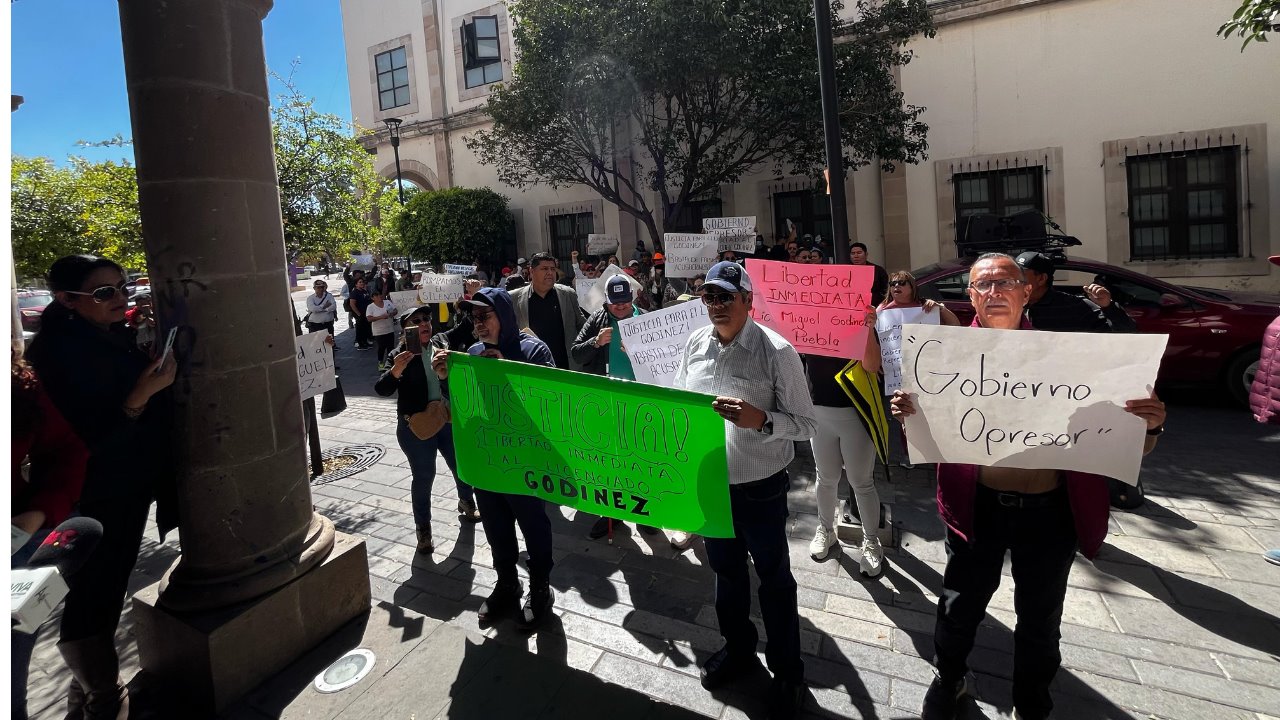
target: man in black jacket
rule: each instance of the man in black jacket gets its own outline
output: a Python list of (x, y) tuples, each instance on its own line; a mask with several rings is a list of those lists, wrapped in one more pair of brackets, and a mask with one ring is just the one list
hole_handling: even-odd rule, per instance
[(1083, 287), (1087, 299), (1053, 289), (1054, 263), (1050, 257), (1041, 253), (1030, 251), (1018, 255), (1016, 260), (1033, 289), (1026, 310), (1026, 316), (1036, 330), (1068, 332), (1137, 332), (1136, 325), (1119, 304), (1112, 300), (1110, 292), (1103, 285), (1095, 283)]

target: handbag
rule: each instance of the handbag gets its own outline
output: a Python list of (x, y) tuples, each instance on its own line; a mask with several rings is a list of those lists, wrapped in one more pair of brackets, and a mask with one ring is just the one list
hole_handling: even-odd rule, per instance
[(424, 411), (405, 415), (404, 417), (414, 435), (420, 440), (428, 440), (435, 436), (443, 427), (447, 423), (451, 421), (451, 417), (448, 405), (442, 400), (431, 400)]

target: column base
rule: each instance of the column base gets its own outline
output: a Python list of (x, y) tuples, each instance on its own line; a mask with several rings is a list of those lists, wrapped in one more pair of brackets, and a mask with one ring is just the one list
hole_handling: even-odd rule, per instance
[(276, 674), (352, 619), (370, 610), (371, 600), (367, 551), (363, 540), (338, 532), (331, 555), (321, 563), (293, 581), (264, 596), (224, 610), (193, 614), (178, 614), (158, 603), (159, 584), (150, 586), (134, 595), (133, 615), (141, 668), (162, 687), (166, 703), (182, 709), (182, 717), (211, 719), (265, 679)]

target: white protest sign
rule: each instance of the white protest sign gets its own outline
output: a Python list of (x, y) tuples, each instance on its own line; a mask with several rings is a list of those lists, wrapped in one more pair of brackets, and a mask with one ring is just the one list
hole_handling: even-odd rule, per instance
[(695, 300), (619, 321), (618, 326), (624, 350), (630, 358), (636, 381), (671, 388), (686, 351), (688, 338), (693, 331), (711, 324), (706, 307), (701, 301)]
[(372, 268), (374, 265), (374, 260), (373, 255), (368, 254), (366, 255), (356, 255), (354, 258), (354, 268)]
[(921, 324), (938, 325), (941, 313), (937, 309), (927, 314), (922, 308), (895, 308), (877, 312), (876, 329), (881, 349), (882, 371), (884, 378), (885, 391), (888, 395), (902, 387), (901, 356), (902, 330), (904, 324)]
[(336, 387), (337, 381), (331, 348), (325, 341), (329, 336), (327, 331), (304, 334), (296, 338), (296, 357), (300, 396), (303, 401)]
[(592, 313), (602, 308), (607, 298), (606, 291), (607, 280), (615, 275), (621, 275), (627, 278), (632, 288), (633, 297), (638, 295), (642, 289), (640, 283), (615, 265), (609, 265), (599, 278), (586, 280), (589, 286), (584, 285), (579, 287), (586, 287), (585, 293), (581, 290), (577, 290), (581, 307), (588, 312)]
[(418, 291), (419, 304), (452, 303), (458, 299), (464, 292), (464, 277), (456, 274), (445, 274), (423, 273)]
[(903, 390), (911, 395), (916, 412), (905, 422), (907, 443), (912, 463), (958, 463), (1000, 467), (1071, 470), (1109, 476), (1136, 486), (1145, 438), (1145, 422), (1123, 409), (1127, 400), (1149, 397), (1168, 339), (1168, 335), (1063, 333), (913, 325), (904, 327), (902, 350)]
[(607, 234), (588, 234), (587, 245), (587, 254), (597, 256), (606, 256), (616, 253), (620, 248), (618, 236)]
[(702, 222), (704, 231), (716, 235), (719, 239), (718, 249), (720, 252), (731, 251), (742, 253), (753, 253), (755, 249), (755, 216), (744, 216), (740, 217), (716, 218), (703, 218)]
[(598, 306), (592, 307), (587, 304), (590, 302), (589, 296), (592, 292), (597, 282), (597, 279), (579, 277), (575, 277), (574, 283), (579, 302), (580, 307), (590, 312), (600, 308)]
[(692, 278), (696, 275), (705, 273), (717, 261), (719, 239), (717, 235), (703, 234), (665, 233), (664, 238), (665, 271), (668, 278)]
[(460, 275), (468, 275), (476, 272), (476, 265), (454, 264), (446, 264), (443, 265), (445, 274)]
[(420, 300), (418, 291), (414, 290), (408, 290), (404, 291), (398, 291), (390, 293), (390, 299), (392, 304), (397, 308), (401, 310), (419, 306), (423, 304)]

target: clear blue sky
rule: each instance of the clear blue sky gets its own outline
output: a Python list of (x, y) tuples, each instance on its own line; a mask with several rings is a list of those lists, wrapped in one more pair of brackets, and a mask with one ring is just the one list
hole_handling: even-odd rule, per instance
[[(98, 159), (133, 157), (131, 148), (78, 148), (75, 142), (106, 140), (118, 134), (131, 138), (117, 2), (110, 0), (19, 0), (11, 4), (12, 34), (12, 93), (25, 97), (25, 103), (12, 116), (12, 153), (47, 156), (61, 164), (72, 154)], [(319, 110), (350, 119), (350, 107), (339, 0), (277, 0), (264, 23), (264, 42), (268, 67), (285, 76), (296, 57), (301, 63), (294, 77), (299, 91), (316, 99)]]

